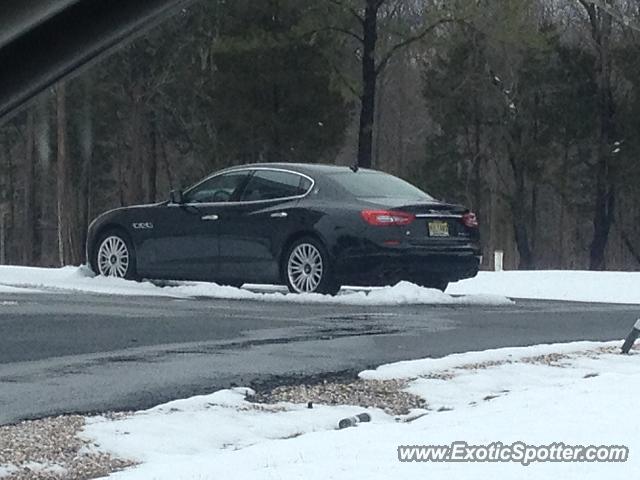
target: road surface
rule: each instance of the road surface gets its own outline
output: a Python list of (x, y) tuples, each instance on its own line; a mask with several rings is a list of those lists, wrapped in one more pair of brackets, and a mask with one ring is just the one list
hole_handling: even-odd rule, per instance
[(52, 293), (39, 294), (0, 294), (0, 424), (64, 413), (86, 413), (147, 408), (166, 401), (206, 393), (231, 386), (266, 386), (334, 376), (354, 376), (358, 371), (384, 363), (499, 347), (582, 340), (614, 340), (624, 338), (638, 316), (638, 307), (519, 300), (514, 306), (388, 306), (382, 307), (338, 306), (207, 299), (187, 300)]

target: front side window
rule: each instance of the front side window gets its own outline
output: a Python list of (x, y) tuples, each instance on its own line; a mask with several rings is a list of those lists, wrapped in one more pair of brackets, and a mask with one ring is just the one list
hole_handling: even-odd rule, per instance
[(247, 170), (242, 172), (232, 172), (216, 176), (204, 181), (190, 190), (185, 195), (185, 199), (186, 203), (221, 203), (233, 201), (237, 201), (241, 190), (249, 175)]
[(312, 182), (307, 178), (294, 173), (281, 171), (263, 170), (259, 170), (254, 173), (247, 185), (242, 196), (242, 201), (255, 201), (272, 200), (282, 198), (293, 197), (303, 195), (311, 188)]

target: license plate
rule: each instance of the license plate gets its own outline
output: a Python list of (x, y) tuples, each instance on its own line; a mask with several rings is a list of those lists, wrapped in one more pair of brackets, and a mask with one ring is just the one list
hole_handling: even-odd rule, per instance
[(449, 227), (447, 222), (443, 221), (434, 221), (428, 223), (429, 233), (430, 237), (449, 237)]

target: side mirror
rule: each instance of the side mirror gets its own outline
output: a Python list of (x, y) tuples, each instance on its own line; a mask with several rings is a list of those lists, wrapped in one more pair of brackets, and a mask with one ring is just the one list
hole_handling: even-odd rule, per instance
[(184, 203), (183, 193), (182, 190), (172, 190), (170, 193), (170, 197), (169, 199), (170, 203), (179, 205)]

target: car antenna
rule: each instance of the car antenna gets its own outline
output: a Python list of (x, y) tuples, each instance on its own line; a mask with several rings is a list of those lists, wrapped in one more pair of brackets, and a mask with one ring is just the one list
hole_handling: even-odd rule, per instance
[(357, 161), (349, 167), (355, 173), (357, 173), (359, 169), (358, 163)]

